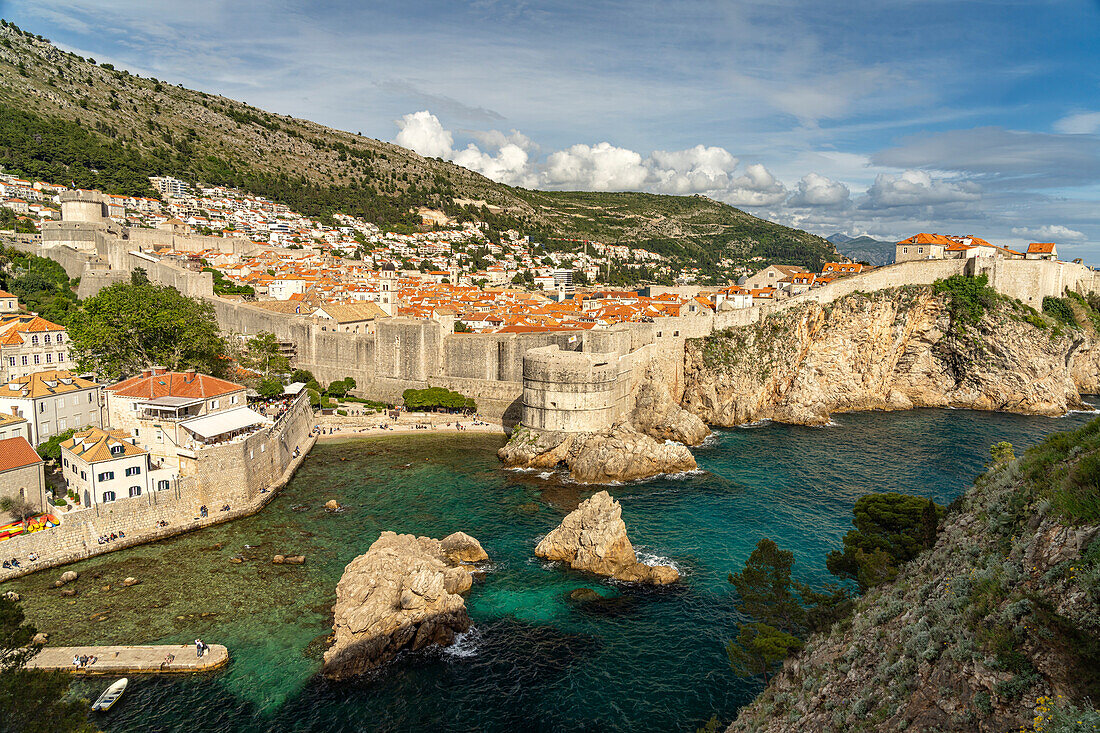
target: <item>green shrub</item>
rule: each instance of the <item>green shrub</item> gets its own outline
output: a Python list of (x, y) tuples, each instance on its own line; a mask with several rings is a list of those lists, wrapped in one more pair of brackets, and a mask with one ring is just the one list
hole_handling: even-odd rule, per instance
[(1057, 321), (1069, 327), (1077, 328), (1078, 325), (1072, 309), (1069, 304), (1068, 299), (1049, 296), (1043, 297), (1042, 306), (1043, 312)]
[(955, 275), (943, 280), (937, 280), (933, 285), (933, 292), (946, 295), (951, 317), (952, 326), (960, 325), (964, 326), (977, 324), (988, 309), (994, 305), (999, 297), (994, 289), (988, 285), (988, 278), (985, 274), (975, 277), (969, 277), (961, 275)]

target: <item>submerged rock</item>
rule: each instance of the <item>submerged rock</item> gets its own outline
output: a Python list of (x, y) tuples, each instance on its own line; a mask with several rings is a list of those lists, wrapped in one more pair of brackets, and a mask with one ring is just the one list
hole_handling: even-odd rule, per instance
[(66, 584), (74, 581), (78, 579), (78, 572), (70, 570), (63, 573), (58, 580), (54, 583), (55, 587), (60, 587)]
[(597, 601), (601, 600), (602, 596), (594, 590), (590, 588), (578, 588), (571, 591), (567, 594), (568, 599), (573, 602), (582, 603)]
[(455, 633), (469, 629), (470, 621), (462, 596), (472, 585), (471, 567), (460, 558), (489, 558), (476, 539), (459, 532), (440, 540), (386, 531), (372, 544), (367, 553), (356, 558), (347, 565), (336, 589), (333, 644), (324, 655), (323, 675), (332, 679), (347, 679), (387, 662), (403, 649), (417, 650), (431, 644), (448, 645), (453, 642)]
[(667, 566), (651, 566), (638, 562), (634, 549), (627, 536), (625, 524), (621, 517), (621, 505), (605, 491), (600, 491), (584, 502), (575, 510), (566, 516), (560, 525), (541, 540), (535, 550), (537, 556), (566, 563), (572, 568), (624, 581), (662, 585), (677, 581), (680, 575), (674, 568)]
[(339, 503), (333, 499), (329, 499), (325, 505), (325, 509), (329, 511), (336, 511), (341, 508)]

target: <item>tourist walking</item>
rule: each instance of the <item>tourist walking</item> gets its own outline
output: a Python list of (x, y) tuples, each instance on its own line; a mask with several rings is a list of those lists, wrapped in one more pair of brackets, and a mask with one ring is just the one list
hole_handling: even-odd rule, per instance
[(194, 642), (196, 650), (197, 657), (201, 658), (203, 655), (204, 645), (200, 638), (196, 638)]

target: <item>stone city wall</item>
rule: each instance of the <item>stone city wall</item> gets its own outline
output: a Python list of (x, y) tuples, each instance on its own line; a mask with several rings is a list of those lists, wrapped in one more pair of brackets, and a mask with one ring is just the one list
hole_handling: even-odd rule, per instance
[(623, 419), (632, 409), (632, 394), (634, 354), (572, 352), (560, 350), (558, 346), (553, 345), (527, 350), (523, 360), (523, 396), (522, 425), (540, 430), (574, 432), (596, 431), (609, 427)]

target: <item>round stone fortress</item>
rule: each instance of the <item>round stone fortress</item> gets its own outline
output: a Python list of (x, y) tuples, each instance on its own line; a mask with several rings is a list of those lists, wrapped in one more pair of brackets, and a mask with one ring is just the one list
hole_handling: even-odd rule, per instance
[(631, 382), (630, 359), (622, 360), (618, 354), (563, 351), (556, 345), (527, 350), (523, 358), (523, 408), (522, 425), (539, 430), (570, 432), (591, 432), (607, 428), (623, 418), (630, 410), (630, 386)]

